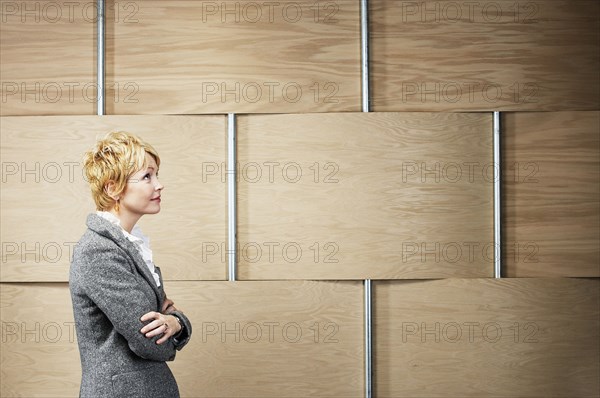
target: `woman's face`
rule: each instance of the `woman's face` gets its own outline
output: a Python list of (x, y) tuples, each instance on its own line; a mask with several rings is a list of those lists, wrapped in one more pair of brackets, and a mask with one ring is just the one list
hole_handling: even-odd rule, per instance
[(141, 216), (145, 214), (155, 214), (160, 211), (161, 193), (164, 187), (158, 180), (158, 169), (155, 159), (150, 155), (146, 153), (146, 157), (147, 167), (134, 173), (128, 181), (125, 190), (120, 199), (120, 213), (125, 212), (135, 216)]

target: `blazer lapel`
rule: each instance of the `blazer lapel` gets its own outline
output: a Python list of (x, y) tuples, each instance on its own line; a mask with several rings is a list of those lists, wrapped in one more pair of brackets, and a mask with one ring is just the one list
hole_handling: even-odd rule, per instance
[[(108, 221), (94, 213), (88, 215), (87, 220), (87, 227), (96, 232), (112, 240), (126, 252), (130, 255), (138, 271), (144, 278), (152, 288), (158, 299), (158, 311), (160, 312), (163, 304), (164, 294), (161, 288), (157, 287), (155, 280), (138, 250), (135, 246), (135, 244), (128, 240), (119, 229)], [(160, 279), (161, 287), (163, 286), (162, 276)], [(158, 271), (160, 276), (160, 271)]]

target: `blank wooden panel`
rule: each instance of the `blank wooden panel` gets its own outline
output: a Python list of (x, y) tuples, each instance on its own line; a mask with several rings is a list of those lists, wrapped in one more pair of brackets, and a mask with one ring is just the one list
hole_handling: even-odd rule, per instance
[(126, 12), (108, 14), (107, 46), (108, 112), (117, 114), (182, 113), (263, 113), (357, 111), (360, 107), (359, 3), (350, 1), (332, 2), (305, 0), (266, 2), (243, 1), (148, 1), (131, 3)]
[(450, 279), (433, 281), (377, 282), (374, 287), (374, 396), (381, 397), (540, 397), (544, 396), (597, 397), (599, 392), (600, 359), (599, 354), (599, 280), (553, 279)]
[[(304, 397), (308, 396), (331, 397), (361, 397), (363, 390), (362, 286), (359, 282), (190, 282), (166, 282), (167, 293), (188, 316), (193, 324), (193, 334), (190, 342), (169, 365), (173, 371), (183, 397)], [(74, 328), (68, 285), (56, 284), (2, 284), (2, 346), (1, 353), (2, 375), (1, 396), (77, 396), (81, 374), (77, 344), (73, 334)]]
[(356, 114), (242, 116), (238, 122), (238, 159), (239, 163), (238, 206), (238, 276), (243, 279), (370, 279), (469, 277), (491, 276), (493, 268), (492, 207), (493, 171), (491, 144), (491, 114), (358, 113)]
[(595, 110), (600, 107), (598, 93), (600, 89), (598, 70), (600, 66), (599, 58), (600, 6), (596, 0), (544, 0), (529, 2), (517, 2), (506, 0), (475, 2), (435, 1), (397, 1), (375, 0), (370, 3), (371, 21), (372, 95), (374, 111), (400, 111), (409, 110), (440, 111), (473, 110)]
[(84, 152), (94, 146), (96, 139), (102, 137), (109, 131), (124, 130), (138, 135), (153, 145), (161, 157), (160, 179), (164, 186), (162, 208), (160, 215), (142, 217), (140, 221), (142, 229), (150, 238), (156, 264), (162, 269), (165, 279), (225, 279), (226, 269), (225, 248), (213, 242), (224, 242), (226, 234), (226, 185), (218, 180), (203, 181), (203, 168), (210, 170), (220, 167), (225, 160), (225, 116), (88, 116), (80, 117), (6, 117), (2, 119), (1, 142), (2, 168), (1, 209), (2, 254), (1, 281), (67, 281), (72, 249), (86, 229), (85, 222), (87, 214), (96, 211), (88, 186), (83, 176), (82, 161)]
[(600, 277), (600, 187), (598, 182), (600, 175), (600, 133), (599, 128), (600, 112), (582, 112), (526, 113), (510, 113), (505, 115), (503, 142), (504, 162), (504, 215), (505, 253), (504, 260), (506, 275), (514, 277), (529, 276), (579, 276)]
[(0, 58), (1, 92), (0, 115), (94, 114), (96, 98), (95, 58), (95, 26), (96, 12), (94, 2), (52, 1), (43, 0), (34, 2), (24, 1), (2, 1), (0, 5)]
[(9, 284), (4, 283), (0, 285), (1, 331), (2, 337), (0, 355), (1, 371), (0, 396), (5, 397), (78, 397), (81, 378), (81, 368), (71, 301), (67, 283), (42, 284), (44, 283), (28, 284), (23, 283)]
[(167, 284), (169, 294), (191, 319), (195, 329), (190, 345), (180, 353), (172, 368), (179, 382), (182, 395), (193, 397), (309, 397), (362, 397), (364, 391), (362, 289), (361, 282), (274, 281), (273, 282), (208, 282), (204, 283), (184, 282), (171, 282)]

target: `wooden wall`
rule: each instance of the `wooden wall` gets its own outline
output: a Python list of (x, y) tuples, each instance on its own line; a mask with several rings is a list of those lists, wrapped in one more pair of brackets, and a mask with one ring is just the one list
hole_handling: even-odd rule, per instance
[(600, 277), (599, 243), (600, 239), (600, 186), (598, 182), (600, 166), (600, 140), (599, 127), (600, 113), (596, 111), (583, 112), (567, 111), (548, 113), (509, 113), (505, 115), (504, 158), (504, 190), (506, 270), (508, 276), (574, 276)]
[(591, 397), (598, 396), (600, 368), (598, 363), (600, 316), (598, 308), (600, 287), (597, 279), (540, 279), (520, 278), (467, 280), (451, 278), (442, 280), (377, 282), (374, 287), (375, 307), (374, 329), (375, 397), (446, 397), (451, 396), (474, 397), (560, 396)]
[(58, 115), (95, 114), (95, 107), (97, 87), (96, 78), (94, 22), (95, 16), (95, 8), (91, 2), (79, 3), (64, 1), (41, 1), (15, 2), (3, 0), (0, 4), (1, 21), (0, 28), (0, 82), (1, 105), (0, 115)]
[(316, 2), (312, 0), (287, 0), (276, 2), (231, 1), (223, 2), (154, 0), (135, 3), (121, 24), (122, 12), (110, 15), (107, 37), (107, 70), (111, 87), (109, 97), (122, 98), (131, 97), (132, 101), (112, 101), (107, 111), (117, 114), (178, 113), (242, 113), (358, 111), (360, 102), (360, 83), (358, 3), (354, 1), (330, 2)]
[(492, 276), (493, 266), (493, 180), (491, 139), (490, 114), (396, 113), (242, 116), (239, 121), (238, 158), (241, 166), (238, 204), (239, 274), (241, 279), (382, 279)]
[(402, 1), (372, 0), (372, 57), (373, 111), (394, 111), (425, 110), (429, 111), (502, 110), (520, 111), (545, 110), (598, 110), (599, 101), (600, 79), (597, 72), (599, 63), (598, 44), (600, 28), (600, 6), (596, 0), (544, 0), (525, 2), (506, 0), (476, 2), (432, 1)]
[[(194, 322), (194, 336), (187, 347), (178, 353), (175, 361), (170, 364), (179, 384), (182, 396), (195, 397), (297, 397), (317, 395), (327, 397), (360, 397), (363, 392), (361, 282), (334, 282), (286, 281), (275, 284), (268, 282), (250, 282), (235, 284), (229, 282), (169, 281), (164, 286), (175, 302)], [(64, 283), (11, 283), (2, 285), (2, 381), (0, 394), (4, 397), (23, 396), (78, 397), (81, 371), (68, 285)]]
[[(329, 2), (308, 0), (286, 0), (275, 2), (231, 1), (221, 2), (184, 0), (172, 1), (149, 0), (126, 2), (107, 2), (106, 49), (106, 109), (109, 114), (161, 114), (309, 112), (360, 111), (360, 69), (358, 3), (354, 1)], [(95, 114), (95, 11), (92, 3), (75, 3), (67, 1), (16, 2), (2, 1), (2, 75), (3, 115), (78, 114)], [(67, 58), (68, 68), (62, 67)]]
[[(109, 130), (128, 130), (153, 143), (161, 156), (161, 181), (165, 185), (162, 213), (142, 219), (169, 294), (194, 322), (194, 337), (171, 366), (185, 397), (364, 397), (364, 317), (362, 279), (373, 279), (373, 397), (599, 396), (600, 391), (599, 300), (600, 254), (600, 123), (599, 76), (600, 6), (596, 0), (537, 0), (528, 2), (370, 1), (371, 113), (361, 113), (360, 2), (352, 0), (221, 1), (159, 1), (107, 2), (106, 49), (106, 116), (96, 116), (95, 3), (1, 0), (0, 5), (0, 153), (2, 169), (0, 239), (1, 396), (77, 396), (81, 373), (67, 281), (72, 247), (83, 231), (86, 214), (95, 210), (80, 169), (83, 152)], [(237, 113), (238, 282), (227, 282), (227, 116)], [(503, 277), (493, 280), (493, 180), (502, 173)], [(502, 111), (502, 169), (493, 163), (491, 111)]]
[[(152, 237), (152, 246), (156, 254), (156, 261), (170, 280), (226, 280), (226, 258), (220, 243), (226, 240), (226, 185), (217, 179), (203, 178), (226, 161), (226, 116), (152, 116), (96, 116), (2, 117), (1, 148), (3, 178), (1, 195), (3, 254), (0, 277), (2, 281), (67, 281), (72, 248), (85, 229), (85, 216), (95, 209), (82, 168), (83, 153), (94, 145), (95, 141), (109, 131), (126, 129), (145, 138), (155, 146), (161, 157), (161, 178), (164, 182), (163, 206), (169, 209), (160, 213), (160, 218), (144, 218), (141, 225), (145, 233)], [(182, 252), (181, 243), (189, 249)]]

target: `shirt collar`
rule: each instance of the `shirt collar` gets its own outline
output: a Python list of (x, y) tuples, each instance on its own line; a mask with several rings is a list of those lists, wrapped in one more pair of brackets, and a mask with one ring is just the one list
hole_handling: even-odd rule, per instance
[(123, 229), (118, 218), (113, 214), (109, 212), (105, 211), (96, 211), (97, 215), (105, 219), (111, 223), (119, 227), (126, 238), (132, 242), (139, 245), (144, 245), (149, 247), (149, 241), (148, 237), (143, 234), (140, 227), (136, 224), (132, 229), (132, 232), (130, 233)]

